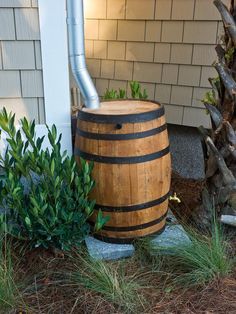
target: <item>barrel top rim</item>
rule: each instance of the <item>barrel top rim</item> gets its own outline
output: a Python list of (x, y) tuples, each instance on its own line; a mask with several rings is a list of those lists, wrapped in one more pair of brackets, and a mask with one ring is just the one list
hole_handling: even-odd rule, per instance
[(104, 116), (102, 115), (118, 116), (144, 114), (149, 112), (158, 111), (162, 109), (164, 107), (159, 103), (154, 101), (146, 100), (142, 100), (124, 99), (126, 100), (121, 100), (103, 101), (99, 104), (101, 105), (99, 109), (91, 109), (84, 107), (81, 111), (89, 115), (93, 115), (94, 114)]
[[(127, 123), (139, 123), (153, 120), (162, 117), (165, 113), (164, 106), (157, 102), (147, 100), (143, 101), (137, 100), (124, 100), (120, 101), (108, 101), (102, 102), (102, 106), (109, 109), (105, 111), (101, 111), (101, 109), (93, 109), (83, 108), (78, 111), (78, 119), (90, 122), (97, 123), (114, 123), (118, 124)], [(125, 104), (122, 111), (119, 109), (122, 107), (121, 103)], [(126, 104), (128, 103), (131, 110), (128, 110)], [(137, 110), (137, 106), (142, 109)]]

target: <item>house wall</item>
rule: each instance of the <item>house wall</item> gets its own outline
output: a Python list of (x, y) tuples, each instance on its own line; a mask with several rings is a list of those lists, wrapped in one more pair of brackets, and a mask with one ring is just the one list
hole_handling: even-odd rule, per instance
[[(211, 65), (215, 58), (214, 48), (222, 29), (220, 17), (211, 0), (85, 0), (85, 15), (86, 51), (88, 66), (101, 97), (107, 88), (122, 88), (127, 89), (129, 80), (139, 80), (147, 91), (150, 99), (155, 99), (165, 104), (167, 119), (169, 123), (190, 126), (209, 125), (209, 119), (200, 100), (209, 89), (208, 77), (217, 75), (215, 71)], [(15, 112), (18, 118), (25, 116), (36, 119), (37, 124), (45, 122), (40, 36), (38, 17), (37, 0), (0, 0), (0, 109), (4, 106)], [(73, 98), (78, 97), (73, 92)], [(224, 1), (229, 4), (229, 0)]]
[[(128, 81), (135, 80), (141, 82), (143, 87), (146, 88), (150, 99), (155, 99), (165, 104), (167, 119), (169, 123), (188, 126), (209, 126), (209, 117), (200, 101), (209, 89), (208, 77), (216, 77), (216, 72), (211, 65), (216, 58), (214, 47), (217, 42), (222, 31), (222, 24), (217, 10), (214, 6), (212, 0), (84, 0), (86, 21), (85, 25), (86, 35), (86, 52), (89, 69), (94, 79), (100, 96), (102, 96), (107, 88), (112, 89), (122, 88), (127, 89)], [(224, 0), (227, 5), (229, 0)]]
[(25, 116), (31, 119), (35, 119), (37, 124), (41, 124), (45, 122), (44, 103), (42, 67), (41, 57), (40, 36), (38, 10), (36, 0), (0, 0), (0, 109), (4, 107), (16, 113), (17, 119)]

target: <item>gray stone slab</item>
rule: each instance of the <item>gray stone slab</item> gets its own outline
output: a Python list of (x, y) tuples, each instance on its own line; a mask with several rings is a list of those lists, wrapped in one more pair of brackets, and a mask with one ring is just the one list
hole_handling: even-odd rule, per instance
[(171, 225), (167, 225), (165, 231), (161, 234), (155, 237), (154, 238), (151, 242), (154, 248), (160, 249), (162, 253), (170, 254), (171, 253), (171, 249), (176, 249), (190, 245), (191, 245), (191, 241), (188, 235), (184, 229), (180, 224), (175, 224)]
[(167, 221), (168, 223), (177, 224), (178, 222), (177, 218), (175, 216), (171, 210), (169, 209), (168, 208)]
[(89, 254), (91, 257), (97, 260), (115, 260), (132, 256), (134, 254), (135, 250), (134, 246), (130, 244), (112, 244), (101, 241), (96, 239), (92, 237), (87, 237), (85, 240)]
[(172, 166), (173, 170), (177, 172), (182, 176), (186, 178), (190, 178), (198, 180), (204, 179), (205, 175), (205, 170), (203, 149), (202, 147), (201, 136), (197, 129), (192, 127), (179, 126), (175, 125), (168, 125), (168, 129), (170, 142), (170, 147), (172, 159)]

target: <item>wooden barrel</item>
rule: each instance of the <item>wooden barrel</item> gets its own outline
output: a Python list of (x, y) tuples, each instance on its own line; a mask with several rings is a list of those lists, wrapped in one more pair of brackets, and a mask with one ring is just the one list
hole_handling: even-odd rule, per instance
[(96, 236), (97, 238), (110, 243), (129, 243), (139, 237), (159, 233), (164, 230), (167, 211), (171, 172), (171, 165), (168, 136), (163, 106), (158, 103), (147, 101), (124, 100), (105, 102), (101, 103), (101, 108), (97, 110), (85, 109), (79, 110), (75, 148), (75, 154), (78, 161), (80, 157), (94, 162), (93, 176), (96, 186), (90, 197), (96, 200), (96, 210), (91, 219), (93, 223), (98, 209), (102, 209), (103, 213), (110, 216), (110, 220)]

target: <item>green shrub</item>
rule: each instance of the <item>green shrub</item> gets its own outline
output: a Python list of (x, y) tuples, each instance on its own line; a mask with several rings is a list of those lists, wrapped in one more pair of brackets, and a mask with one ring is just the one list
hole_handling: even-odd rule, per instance
[[(145, 88), (143, 91), (142, 91), (140, 83), (136, 82), (138, 81), (132, 81), (134, 82), (130, 82), (129, 85), (131, 93), (131, 97), (134, 99), (139, 99), (144, 100), (148, 98), (148, 96)], [(105, 100), (120, 99), (127, 99), (127, 96), (125, 90), (121, 89), (119, 89), (119, 91), (112, 89), (111, 90), (107, 89), (103, 97), (101, 97)]]
[[(0, 115), (0, 126), (6, 133), (8, 137), (7, 141), (9, 146), (4, 156), (0, 157), (2, 165), (5, 171), (5, 179), (0, 178), (0, 208), (3, 208), (5, 212), (0, 215), (1, 227), (14, 237), (30, 241), (31, 245), (35, 247), (42, 246), (46, 248), (50, 246), (65, 250), (74, 245), (78, 245), (87, 236), (90, 231), (90, 227), (87, 221), (89, 217), (93, 214), (95, 202), (88, 199), (88, 195), (94, 186), (94, 182), (91, 177), (92, 165), (82, 160), (80, 168), (72, 157), (67, 156), (65, 152), (61, 154), (61, 134), (57, 139), (57, 131), (54, 125), (48, 131), (48, 139), (50, 144), (50, 148), (42, 149), (44, 138), (36, 138), (35, 129), (35, 122), (28, 122), (25, 118), (21, 120), (21, 131), (15, 129), (15, 116), (3, 109)], [(107, 220), (99, 213), (99, 219), (94, 227), (100, 229)]]

